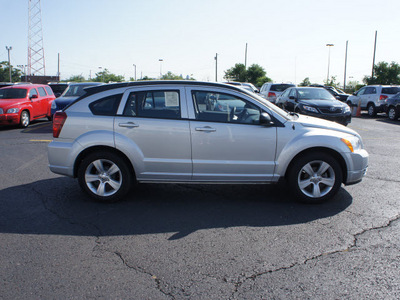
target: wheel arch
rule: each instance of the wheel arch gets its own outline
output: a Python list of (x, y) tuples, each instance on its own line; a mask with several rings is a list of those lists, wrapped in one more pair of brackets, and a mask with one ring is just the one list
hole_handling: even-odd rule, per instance
[(76, 178), (78, 173), (78, 170), (80, 165), (84, 159), (84, 158), (93, 153), (98, 152), (104, 151), (113, 153), (119, 156), (126, 162), (128, 166), (132, 176), (136, 179), (135, 169), (134, 168), (131, 162), (127, 156), (121, 151), (115, 148), (108, 146), (100, 145), (102, 146), (94, 146), (87, 148), (80, 153), (75, 160), (74, 165), (73, 173), (73, 177)]
[(285, 179), (287, 179), (289, 173), (294, 163), (301, 157), (313, 152), (316, 153), (320, 153), (322, 152), (330, 155), (337, 160), (342, 170), (342, 177), (343, 175), (342, 181), (344, 184), (347, 180), (347, 168), (346, 163), (344, 159), (340, 153), (332, 149), (324, 147), (314, 147), (306, 149), (305, 149), (300, 152), (292, 158), (292, 159), (288, 165), (285, 172)]

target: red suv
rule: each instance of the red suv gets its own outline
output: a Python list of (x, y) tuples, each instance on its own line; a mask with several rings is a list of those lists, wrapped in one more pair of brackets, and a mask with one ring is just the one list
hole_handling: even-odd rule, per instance
[(32, 120), (46, 117), (51, 121), (51, 105), (55, 97), (50, 87), (46, 85), (34, 84), (17, 85), (19, 84), (8, 87), (0, 88), (0, 125), (14, 125), (18, 124), (22, 127), (28, 127)]

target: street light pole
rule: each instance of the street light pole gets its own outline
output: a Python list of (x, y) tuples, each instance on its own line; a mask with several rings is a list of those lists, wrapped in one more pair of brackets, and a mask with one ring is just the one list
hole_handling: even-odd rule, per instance
[(160, 65), (160, 80), (162, 77), (162, 65), (163, 59), (159, 59)]
[[(105, 72), (99, 71), (102, 72), (102, 82), (104, 82), (104, 73)], [(101, 67), (97, 67), (101, 70), (104, 68)]]
[(333, 44), (326, 44), (326, 45), (328, 48), (329, 49), (328, 54), (328, 66), (327, 79), (326, 83), (328, 86), (329, 80), (329, 76), (330, 60), (330, 47), (332, 47), (335, 45)]
[(347, 59), (348, 45), (348, 41), (346, 41), (346, 46), (345, 57), (345, 61), (344, 76), (344, 84), (343, 89), (345, 93), (346, 87), (346, 81), (347, 65)]
[(136, 66), (137, 65), (133, 64), (135, 72), (134, 70), (134, 79), (136, 82)]
[(12, 70), (10, 60), (10, 51), (12, 50), (12, 46), (8, 47), (7, 45), (6, 48), (7, 52), (8, 50), (8, 57), (9, 73), (9, 78), (11, 84), (12, 82)]

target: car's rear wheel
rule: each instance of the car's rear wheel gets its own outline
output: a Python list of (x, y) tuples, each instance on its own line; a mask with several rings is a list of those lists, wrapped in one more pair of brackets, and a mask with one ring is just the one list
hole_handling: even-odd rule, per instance
[(369, 103), (367, 109), (368, 111), (368, 115), (371, 117), (375, 117), (376, 115), (376, 109), (374, 105), (375, 104), (370, 103), (370, 105)]
[(132, 182), (132, 174), (130, 169), (124, 159), (114, 153), (106, 151), (100, 151), (91, 154), (84, 158), (78, 169), (78, 179), (81, 189), (97, 201), (106, 202), (113, 202), (119, 200), (125, 196), (129, 190)]
[(30, 116), (28, 111), (25, 110), (21, 112), (20, 121), (20, 126), (24, 128), (28, 127), (30, 124)]
[(309, 203), (321, 203), (333, 197), (338, 191), (342, 182), (342, 169), (336, 159), (327, 153), (319, 152), (312, 152), (302, 156), (295, 161), (288, 173), (288, 180), (297, 201)]
[(395, 108), (396, 107), (390, 107), (388, 111), (388, 116), (390, 120), (397, 120), (399, 118), (399, 114)]

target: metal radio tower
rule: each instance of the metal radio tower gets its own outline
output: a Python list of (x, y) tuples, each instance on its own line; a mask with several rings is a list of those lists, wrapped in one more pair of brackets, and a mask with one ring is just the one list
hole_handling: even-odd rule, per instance
[(45, 61), (43, 43), (41, 12), (40, 0), (29, 0), (29, 5), (28, 46), (28, 75), (45, 76)]

